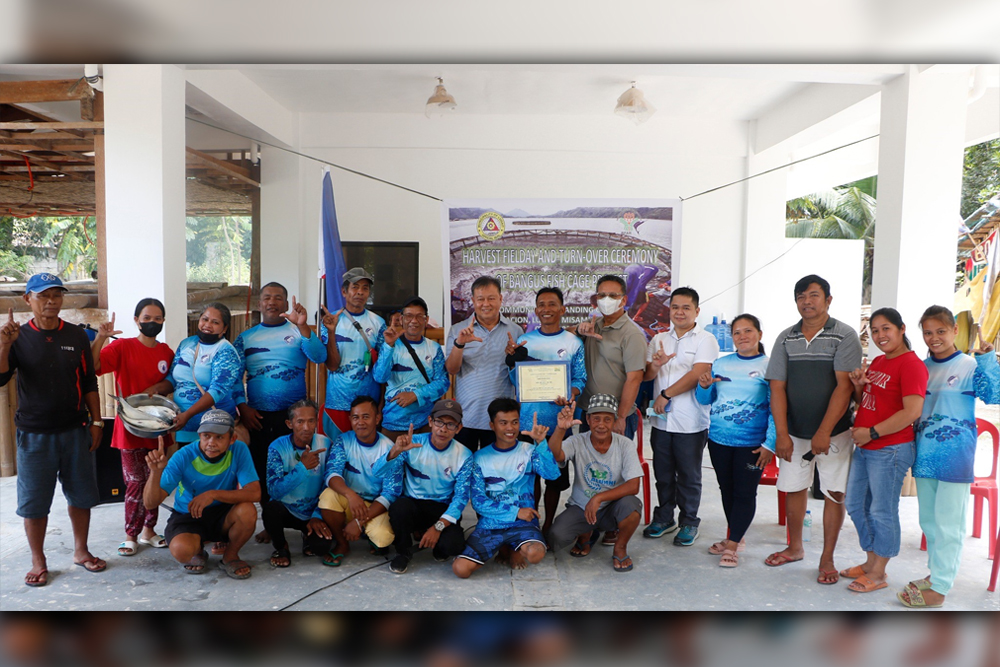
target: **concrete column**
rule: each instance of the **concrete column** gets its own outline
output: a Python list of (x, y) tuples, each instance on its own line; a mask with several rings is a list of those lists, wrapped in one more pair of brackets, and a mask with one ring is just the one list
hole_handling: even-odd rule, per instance
[(104, 69), (105, 91), (105, 151), (108, 308), (117, 314), (116, 325), (127, 337), (138, 334), (133, 319), (134, 307), (141, 298), (154, 297), (164, 302), (167, 318), (161, 339), (174, 347), (185, 337), (187, 332), (185, 209), (185, 79), (182, 71), (174, 65), (106, 65)]
[(895, 307), (908, 325), (910, 338), (921, 357), (926, 351), (919, 333), (918, 319), (924, 309), (933, 304), (953, 307), (957, 241), (969, 75), (968, 71), (919, 71), (918, 66), (909, 66), (906, 73), (883, 86), (881, 97), (877, 208), (873, 278), (872, 308)]
[[(261, 176), (260, 209), (261, 285), (276, 281), (287, 288), (290, 296), (295, 294), (298, 299), (301, 290), (299, 265), (302, 240), (302, 200), (300, 192), (300, 158), (294, 154), (264, 145), (261, 150)], [(314, 306), (307, 305), (311, 313)], [(311, 228), (317, 228), (315, 221)]]

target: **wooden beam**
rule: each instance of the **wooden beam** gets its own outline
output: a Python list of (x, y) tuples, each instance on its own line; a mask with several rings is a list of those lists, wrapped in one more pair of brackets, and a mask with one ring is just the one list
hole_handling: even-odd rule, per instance
[(250, 178), (246, 169), (223, 161), (189, 147), (186, 147), (186, 151), (189, 157), (200, 163), (210, 166), (230, 177), (253, 186), (259, 187), (260, 183)]
[[(69, 172), (77, 173), (78, 172), (93, 172), (96, 168), (92, 165), (59, 165), (56, 170), (60, 173), (63, 173), (69, 176)], [(26, 166), (12, 166), (0, 165), (0, 171), (8, 173), (26, 173), (31, 170)]]
[[(104, 131), (94, 133), (95, 193), (95, 227), (97, 263), (98, 308), (108, 309), (107, 252), (105, 162), (105, 140)], [(94, 99), (93, 120), (104, 121), (104, 106), (103, 93), (98, 92)]]
[(91, 141), (93, 133), (71, 133), (66, 131), (60, 132), (20, 132), (2, 131), (7, 139), (18, 141), (37, 142), (60, 141), (74, 141), (78, 140), (87, 141)]
[(10, 104), (50, 102), (78, 100), (93, 96), (93, 90), (82, 77), (75, 80), (14, 81), (6, 81), (0, 82), (0, 103)]
[[(50, 146), (44, 146), (26, 143), (6, 143), (14, 141), (0, 136), (0, 148), (7, 150), (46, 151), (70, 155), (75, 152), (84, 151), (89, 152), (94, 150), (94, 146), (93, 142), (80, 143), (76, 144), (54, 144)], [(89, 156), (83, 156), (86, 159), (92, 160), (93, 158)]]
[(83, 121), (61, 122), (26, 122), (16, 121), (14, 122), (0, 122), (0, 130), (39, 130), (43, 129), (58, 130), (71, 130), (76, 129), (91, 130), (104, 129), (104, 121)]
[[(59, 173), (67, 173), (67, 177), (76, 180), (80, 180), (79, 175), (75, 173), (68, 173), (63, 170), (69, 165), (61, 165), (38, 157), (30, 153), (22, 152), (0, 150), (0, 154), (14, 155), (26, 159), (34, 165)], [(8, 168), (5, 164), (5, 169)]]

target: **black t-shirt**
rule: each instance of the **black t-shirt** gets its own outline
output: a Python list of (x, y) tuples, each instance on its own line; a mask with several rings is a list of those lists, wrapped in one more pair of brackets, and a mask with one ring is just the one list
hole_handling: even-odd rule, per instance
[(19, 335), (10, 350), (8, 373), (0, 373), (0, 386), (5, 386), (17, 369), (18, 409), (15, 416), (15, 424), (22, 432), (53, 433), (88, 424), (89, 416), (84, 397), (88, 393), (97, 391), (98, 386), (93, 364), (89, 338), (81, 328), (60, 320), (57, 328), (50, 330), (38, 329), (33, 319), (21, 326)]

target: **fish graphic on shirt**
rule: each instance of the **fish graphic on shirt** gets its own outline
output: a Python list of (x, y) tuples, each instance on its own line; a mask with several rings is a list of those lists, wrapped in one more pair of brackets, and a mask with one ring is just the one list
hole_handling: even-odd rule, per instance
[(502, 484), (506, 482), (505, 478), (499, 477), (486, 476), (484, 479), (485, 484), (489, 485)]
[(249, 347), (244, 349), (244, 356), (249, 356), (255, 354), (270, 352), (270, 348), (260, 347)]
[(345, 471), (357, 474), (361, 474), (361, 471), (353, 466), (348, 462), (345, 462)]
[(419, 479), (430, 480), (431, 477), (420, 471), (407, 462), (406, 467), (410, 474)]

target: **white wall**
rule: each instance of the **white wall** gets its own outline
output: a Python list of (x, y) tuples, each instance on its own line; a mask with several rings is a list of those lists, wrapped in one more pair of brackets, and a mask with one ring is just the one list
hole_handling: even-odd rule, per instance
[[(658, 114), (639, 128), (614, 116), (453, 116), (428, 120), (421, 115), (381, 114), (303, 114), (300, 120), (302, 151), (441, 198), (517, 197), (532, 198), (583, 197), (601, 198), (689, 196), (746, 175), (746, 124), (672, 118)], [(400, 240), (420, 242), (420, 293), (428, 302), (433, 318), (443, 321), (442, 236), (440, 202), (336, 169), (332, 170), (341, 236), (344, 241)], [(744, 190), (742, 184), (684, 202), (682, 238), (677, 283), (694, 286), (705, 298), (740, 282)], [(702, 324), (721, 311), (733, 315), (740, 307), (741, 287), (724, 292), (702, 308)], [(308, 198), (306, 206), (319, 205), (318, 178), (315, 197)]]

